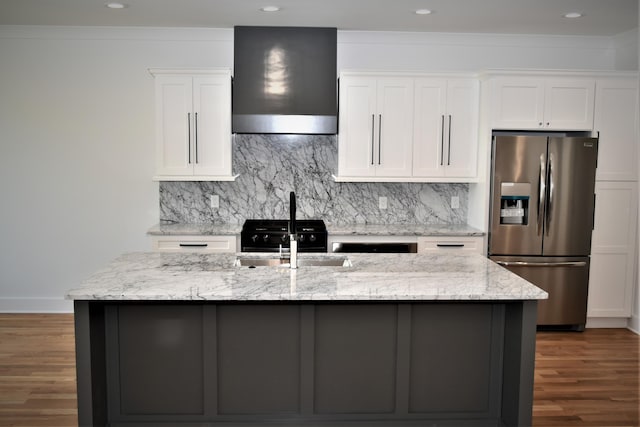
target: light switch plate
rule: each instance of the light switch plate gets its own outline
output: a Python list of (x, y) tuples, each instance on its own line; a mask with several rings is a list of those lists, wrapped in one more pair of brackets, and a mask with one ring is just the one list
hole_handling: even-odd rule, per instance
[(218, 209), (219, 207), (219, 195), (210, 195), (210, 207), (214, 209)]
[(388, 207), (388, 202), (387, 197), (379, 197), (379, 209), (387, 209)]
[(454, 209), (459, 209), (459, 197), (457, 196), (452, 196), (451, 199), (451, 208)]

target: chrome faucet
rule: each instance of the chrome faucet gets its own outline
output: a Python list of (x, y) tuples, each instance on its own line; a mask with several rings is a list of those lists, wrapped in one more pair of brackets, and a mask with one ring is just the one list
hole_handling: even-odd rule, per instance
[(295, 192), (291, 191), (290, 194), (290, 212), (289, 231), (288, 229), (290, 240), (290, 269), (297, 269), (297, 250), (298, 238), (296, 230), (296, 199)]

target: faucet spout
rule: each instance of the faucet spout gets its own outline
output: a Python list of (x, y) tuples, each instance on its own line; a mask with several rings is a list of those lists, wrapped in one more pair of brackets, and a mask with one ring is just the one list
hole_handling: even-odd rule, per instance
[(295, 192), (291, 191), (290, 194), (290, 218), (289, 225), (290, 247), (290, 269), (297, 269), (297, 250), (298, 238), (296, 228), (296, 199)]

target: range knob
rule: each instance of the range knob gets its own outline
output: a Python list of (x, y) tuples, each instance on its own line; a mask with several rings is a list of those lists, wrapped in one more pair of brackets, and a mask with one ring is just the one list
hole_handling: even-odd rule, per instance
[(301, 242), (304, 242), (306, 240), (306, 236), (303, 234), (301, 234), (298, 239), (300, 243)]
[(270, 237), (269, 234), (264, 234), (263, 236), (263, 240), (264, 242), (268, 242)]
[(280, 239), (283, 243), (287, 241), (288, 236), (287, 234), (283, 234)]
[(252, 238), (250, 238), (253, 243), (256, 243), (257, 242), (259, 237), (257, 236), (259, 235), (255, 234), (250, 237)]
[(309, 237), (309, 239), (311, 242), (315, 242), (316, 240), (316, 236), (313, 234), (312, 233)]

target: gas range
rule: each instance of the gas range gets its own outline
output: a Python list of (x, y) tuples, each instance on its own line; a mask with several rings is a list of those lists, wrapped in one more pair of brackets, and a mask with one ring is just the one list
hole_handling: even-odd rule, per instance
[[(244, 224), (241, 233), (241, 251), (246, 252), (278, 252), (281, 248), (289, 248), (290, 244), (288, 229), (289, 220), (270, 220), (248, 219)], [(296, 230), (298, 237), (298, 252), (327, 252), (327, 232), (325, 224), (322, 220), (296, 220)]]

